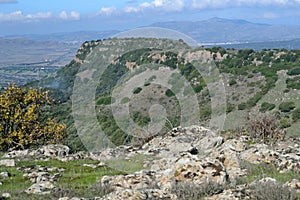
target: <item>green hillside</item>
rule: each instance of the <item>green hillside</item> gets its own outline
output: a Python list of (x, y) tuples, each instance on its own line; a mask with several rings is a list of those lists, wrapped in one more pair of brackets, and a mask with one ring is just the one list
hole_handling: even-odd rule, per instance
[[(191, 49), (182, 41), (173, 41), (165, 39), (143, 39), (113, 39), (85, 42), (78, 51), (75, 59), (54, 74), (26, 86), (41, 86), (49, 90), (56, 103), (49, 109), (48, 114), (66, 124), (70, 135), (66, 143), (75, 150), (84, 148), (74, 125), (74, 102), (74, 91), (82, 91), (92, 80), (94, 85), (94, 98), (95, 112), (99, 123), (85, 126), (90, 127), (99, 126), (115, 145), (127, 143), (141, 143), (151, 138), (151, 134), (142, 140), (135, 137), (120, 128), (120, 122), (116, 122), (113, 112), (121, 106), (128, 106), (131, 120), (142, 130), (149, 130), (153, 122), (149, 113), (152, 106), (159, 104), (165, 108), (165, 112), (163, 128), (158, 134), (162, 134), (174, 127), (185, 123), (182, 114), (182, 99), (178, 98), (179, 94), (192, 94), (196, 99), (199, 110), (189, 116), (194, 123), (209, 126), (213, 114), (222, 114), (222, 106), (226, 105), (226, 118), (223, 129), (235, 129), (247, 126), (249, 120), (261, 115), (268, 115), (275, 116), (280, 123), (280, 128), (285, 130), (291, 135), (299, 135), (297, 129), (300, 125), (299, 81), (300, 77), (300, 50), (277, 49), (256, 51), (249, 49), (240, 50), (230, 49), (224, 49), (220, 47)], [(216, 98), (213, 93), (219, 88), (213, 83), (220, 80), (224, 82), (226, 102), (222, 102), (222, 98)], [(121, 99), (116, 99), (115, 93), (124, 89), (131, 80), (136, 80), (136, 86), (127, 91)], [(164, 71), (170, 75), (165, 85), (160, 85), (161, 75)], [(128, 123), (124, 117), (123, 123)], [(93, 136), (87, 139), (93, 141)], [(140, 79), (143, 74), (148, 75)], [(162, 73), (155, 74), (154, 71)], [(82, 89), (77, 87), (83, 85)]]

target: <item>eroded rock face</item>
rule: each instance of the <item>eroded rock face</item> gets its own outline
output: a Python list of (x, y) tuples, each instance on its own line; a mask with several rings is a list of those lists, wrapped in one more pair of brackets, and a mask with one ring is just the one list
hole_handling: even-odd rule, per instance
[(159, 157), (173, 157), (177, 155), (181, 152), (188, 152), (195, 147), (198, 151), (198, 152), (202, 154), (212, 150), (212, 148), (218, 146), (224, 142), (224, 138), (216, 136), (216, 134), (208, 129), (198, 126), (193, 126), (186, 128), (175, 128), (164, 136), (160, 136), (155, 138), (149, 142), (145, 144), (142, 148), (145, 154), (155, 155)]
[[(116, 192), (106, 196), (104, 199), (121, 199), (125, 197), (129, 199), (145, 199), (143, 195), (137, 197), (136, 194), (145, 194), (146, 188), (155, 188), (172, 196), (171, 190), (173, 183), (179, 184), (204, 185), (210, 183), (226, 186), (232, 184), (236, 184), (236, 179), (247, 174), (247, 170), (242, 168), (241, 164), (242, 160), (253, 164), (266, 163), (273, 163), (280, 171), (300, 171), (299, 145), (294, 143), (279, 143), (275, 148), (264, 144), (249, 144), (247, 137), (242, 137), (234, 139), (226, 139), (217, 135), (211, 131), (202, 127), (194, 126), (186, 128), (176, 128), (164, 136), (157, 137), (146, 144), (137, 152), (143, 154), (150, 155), (154, 155), (161, 158), (146, 164), (151, 169), (148, 171), (142, 171), (129, 175), (110, 177), (103, 177), (100, 183), (111, 185)], [(250, 193), (246, 185), (241, 185), (231, 189), (224, 189), (220, 192), (205, 199), (251, 199)], [(297, 189), (299, 184), (298, 180), (294, 180), (289, 183), (289, 188)], [(130, 153), (134, 155), (134, 149)], [(176, 195), (171, 198), (177, 199)], [(267, 181), (271, 181), (270, 177)]]
[(228, 183), (229, 178), (223, 163), (218, 159), (205, 156), (214, 149), (221, 145), (225, 140), (221, 137), (217, 136), (211, 131), (202, 127), (196, 126), (186, 128), (176, 128), (164, 136), (155, 138), (143, 146), (141, 150), (137, 150), (138, 153), (154, 155), (162, 159), (155, 160), (149, 165), (151, 170), (138, 172), (130, 175), (123, 175), (112, 177), (103, 177), (100, 183), (112, 186), (116, 191), (125, 189), (136, 190), (140, 190), (144, 188), (158, 188), (163, 191), (170, 191), (173, 183), (178, 182), (196, 184), (201, 184), (209, 182), (213, 182), (217, 184), (224, 185)]

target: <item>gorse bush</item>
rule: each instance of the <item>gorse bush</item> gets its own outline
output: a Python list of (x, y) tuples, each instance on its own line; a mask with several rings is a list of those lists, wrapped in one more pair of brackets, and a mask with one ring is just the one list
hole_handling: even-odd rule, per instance
[(63, 124), (58, 124), (52, 119), (47, 119), (44, 108), (48, 104), (50, 103), (47, 92), (42, 92), (37, 89), (27, 89), (19, 88), (14, 85), (9, 85), (0, 95), (0, 150), (6, 150), (10, 148), (23, 149), (32, 146), (60, 142), (65, 136), (65, 132), (66, 126)]

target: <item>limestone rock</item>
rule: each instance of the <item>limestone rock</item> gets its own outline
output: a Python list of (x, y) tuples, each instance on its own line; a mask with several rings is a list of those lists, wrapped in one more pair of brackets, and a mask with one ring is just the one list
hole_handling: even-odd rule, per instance
[(41, 183), (36, 183), (31, 186), (26, 190), (25, 191), (26, 193), (31, 194), (37, 194), (41, 195), (45, 194), (49, 194), (54, 187), (54, 185), (52, 183), (48, 182), (43, 182)]
[(4, 193), (0, 196), (2, 196), (2, 198), (6, 199), (7, 197), (7, 199), (11, 198), (11, 194), (9, 193)]
[(1, 180), (2, 179), (6, 179), (10, 177), (10, 174), (7, 172), (1, 172), (0, 175)]
[(0, 160), (0, 166), (13, 167), (15, 166), (15, 161), (12, 159), (2, 159), (4, 160)]

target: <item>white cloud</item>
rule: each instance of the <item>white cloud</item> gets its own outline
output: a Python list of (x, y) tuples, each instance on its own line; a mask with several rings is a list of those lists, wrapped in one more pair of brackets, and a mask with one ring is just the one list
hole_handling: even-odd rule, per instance
[(29, 19), (46, 19), (51, 17), (52, 15), (52, 13), (50, 12), (41, 12), (34, 14), (30, 14), (26, 15), (26, 18)]
[(69, 13), (65, 12), (67, 11), (63, 11), (59, 14), (59, 18), (63, 20), (79, 20), (80, 18), (80, 13), (73, 11), (72, 11)]
[(183, 0), (154, 0), (151, 2), (144, 2), (140, 4), (137, 6), (131, 6), (125, 7), (124, 11), (128, 13), (133, 12), (137, 12), (142, 11), (146, 9), (161, 9), (165, 11), (179, 11), (183, 9), (185, 5), (185, 1)]
[(124, 8), (124, 11), (128, 13), (138, 12), (143, 11), (147, 9), (154, 9), (166, 11), (180, 11), (186, 8), (198, 9), (217, 8), (240, 7), (245, 6), (249, 6), (253, 7), (258, 6), (300, 6), (300, 0), (153, 0), (150, 2), (143, 2), (136, 6), (128, 6)]
[(99, 10), (99, 15), (108, 15), (109, 16), (113, 14), (116, 10), (116, 8), (114, 7), (102, 7), (100, 11)]
[(275, 19), (279, 17), (274, 13), (272, 12), (266, 12), (268, 13), (264, 13), (262, 17), (268, 19)]
[(228, 7), (247, 6), (291, 6), (300, 5), (300, 0), (221, 0), (223, 1), (217, 0), (191, 0), (190, 7), (193, 8), (199, 9), (212, 8), (224, 8)]
[(50, 12), (41, 12), (33, 14), (29, 14), (25, 15), (21, 12), (23, 11), (16, 11), (14, 12), (13, 12), (5, 14), (0, 13), (0, 21), (34, 21), (44, 19), (50, 18), (52, 15), (52, 13)]

